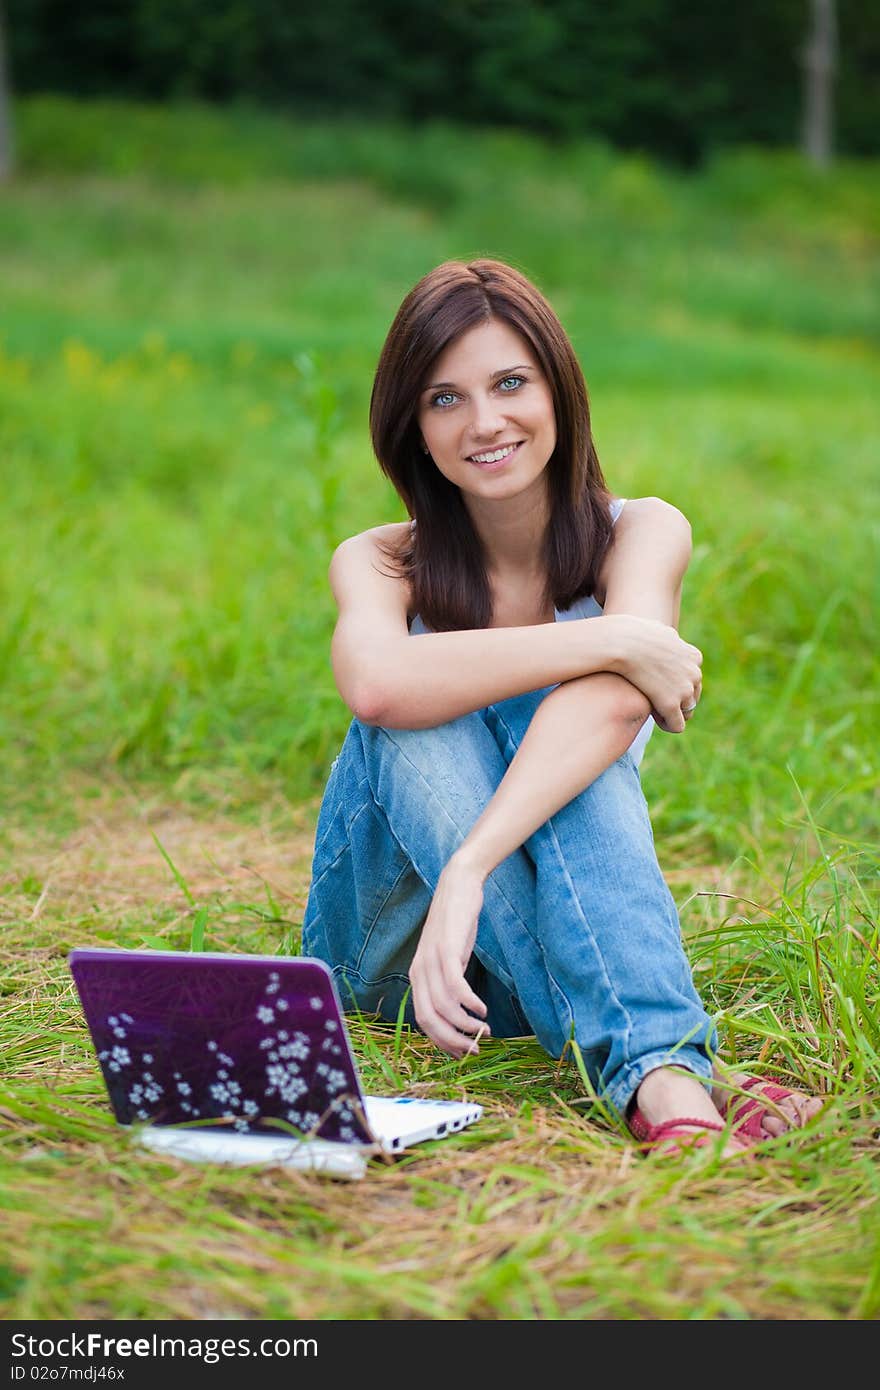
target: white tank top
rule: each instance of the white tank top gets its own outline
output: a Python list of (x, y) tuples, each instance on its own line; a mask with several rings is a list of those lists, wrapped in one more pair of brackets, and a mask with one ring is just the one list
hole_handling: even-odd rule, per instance
[[(592, 595), (586, 595), (575, 601), (568, 609), (562, 610), (554, 609), (554, 617), (556, 622), (601, 616), (604, 610)], [(637, 763), (641, 762), (645, 747), (654, 727), (654, 720), (649, 717), (629, 747)], [(410, 636), (416, 636), (429, 632), (420, 615), (416, 614), (410, 624)], [(615, 524), (623, 509), (626, 499), (616, 498), (609, 503), (612, 520)]]

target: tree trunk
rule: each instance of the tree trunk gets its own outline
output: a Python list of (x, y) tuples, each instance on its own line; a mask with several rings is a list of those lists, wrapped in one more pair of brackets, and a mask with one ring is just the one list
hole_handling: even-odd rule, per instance
[(11, 97), (9, 79), (9, 69), (7, 60), (3, 8), (0, 3), (0, 181), (4, 181), (11, 175), (14, 163), (11, 106)]
[(811, 29), (802, 56), (804, 80), (803, 150), (808, 159), (817, 167), (827, 168), (831, 162), (833, 113), (832, 95), (837, 49), (837, 29), (835, 9), (835, 0), (810, 0)]

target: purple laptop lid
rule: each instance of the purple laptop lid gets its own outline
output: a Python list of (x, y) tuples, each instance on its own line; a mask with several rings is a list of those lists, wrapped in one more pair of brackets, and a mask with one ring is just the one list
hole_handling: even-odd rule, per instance
[(203, 953), (74, 949), (68, 958), (116, 1118), (121, 1124), (218, 1125), (240, 1132), (307, 1133), (342, 1142), (371, 1142), (363, 1121), (363, 1097), (332, 976), (320, 960)]

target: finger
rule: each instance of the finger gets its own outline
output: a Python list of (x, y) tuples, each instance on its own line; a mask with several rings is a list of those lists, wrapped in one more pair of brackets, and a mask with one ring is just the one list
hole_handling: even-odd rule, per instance
[(697, 680), (692, 687), (690, 694), (686, 697), (681, 706), (683, 717), (687, 720), (691, 718), (697, 706), (700, 697), (701, 689), (701, 683)]
[(474, 1045), (443, 1020), (437, 1012), (426, 989), (418, 988), (413, 984), (413, 1006), (418, 1027), (436, 1045), (458, 1057), (462, 1055), (464, 1050)]
[[(446, 955), (440, 959), (440, 977), (432, 991), (432, 996), (436, 1007), (450, 1021), (459, 1027), (458, 1014), (470, 1022), (470, 1016), (462, 1011), (466, 1009), (484, 1019), (487, 1013), (486, 1004), (474, 991), (466, 977), (459, 957)], [(441, 1001), (445, 1001), (449, 1007), (441, 1008)]]
[(487, 1039), (491, 1037), (491, 1031), (487, 1023), (482, 1022), (479, 1027), (474, 1037), (475, 1044), (478, 1045), (483, 1039)]
[[(468, 1050), (469, 1037), (489, 1036), (490, 1031), (485, 1021), (468, 1013), (456, 999), (453, 992), (444, 986), (444, 982), (435, 976), (429, 976), (424, 982), (420, 981), (413, 988), (413, 1001), (418, 1023), (436, 1042), (460, 1056)], [(486, 1014), (486, 1006), (471, 990), (464, 978), (460, 977), (458, 983), (463, 992), (474, 998), (482, 1012)], [(456, 1039), (457, 1047), (451, 1046), (451, 1039)]]
[(475, 1037), (488, 1035), (489, 1030), (487, 1022), (483, 1018), (478, 1018), (467, 1012), (449, 998), (435, 1001), (434, 1005), (435, 1011), (446, 1023), (464, 1034)]
[[(448, 1024), (466, 1034), (477, 1036), (481, 1034), (487, 1035), (489, 1030), (485, 1018), (487, 1011), (485, 1004), (473, 992), (464, 979), (460, 978), (458, 982), (460, 998), (456, 998), (454, 989), (439, 986), (432, 991), (432, 1004), (435, 1011)], [(472, 998), (481, 1011), (478, 1017), (468, 1005), (461, 1001), (465, 998)]]
[(450, 992), (455, 995), (460, 1005), (471, 1012), (477, 1014), (480, 1019), (484, 1019), (487, 1015), (487, 1007), (485, 1003), (473, 990), (464, 976), (460, 976), (457, 983), (458, 987), (453, 986)]
[(685, 720), (680, 706), (675, 706), (663, 712), (663, 726), (666, 732), (679, 733), (683, 731), (685, 726)]
[(427, 1011), (421, 1016), (418, 1011), (416, 1015), (419, 1025), (429, 1038), (445, 1051), (455, 1057), (460, 1059), (465, 1056), (478, 1054), (478, 1043), (476, 1039), (469, 1039), (433, 1011)]

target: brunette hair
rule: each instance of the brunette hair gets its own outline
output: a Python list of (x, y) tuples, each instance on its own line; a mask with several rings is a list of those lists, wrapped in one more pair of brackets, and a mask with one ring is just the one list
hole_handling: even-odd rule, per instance
[(370, 402), (370, 430), (375, 455), (416, 523), (404, 544), (384, 551), (411, 585), (414, 605), (426, 625), (436, 631), (487, 627), (491, 621), (492, 605), (483, 549), (459, 491), (423, 452), (417, 418), (418, 402), (434, 362), (449, 345), (470, 328), (494, 318), (506, 322), (529, 344), (549, 383), (555, 412), (557, 442), (547, 466), (550, 512), (543, 545), (546, 600), (563, 610), (596, 588), (600, 566), (613, 537), (608, 494), (591, 434), (588, 397), (581, 367), (559, 319), (539, 290), (518, 270), (495, 260), (481, 259), (467, 263), (448, 260), (420, 279), (401, 304), (380, 353)]

